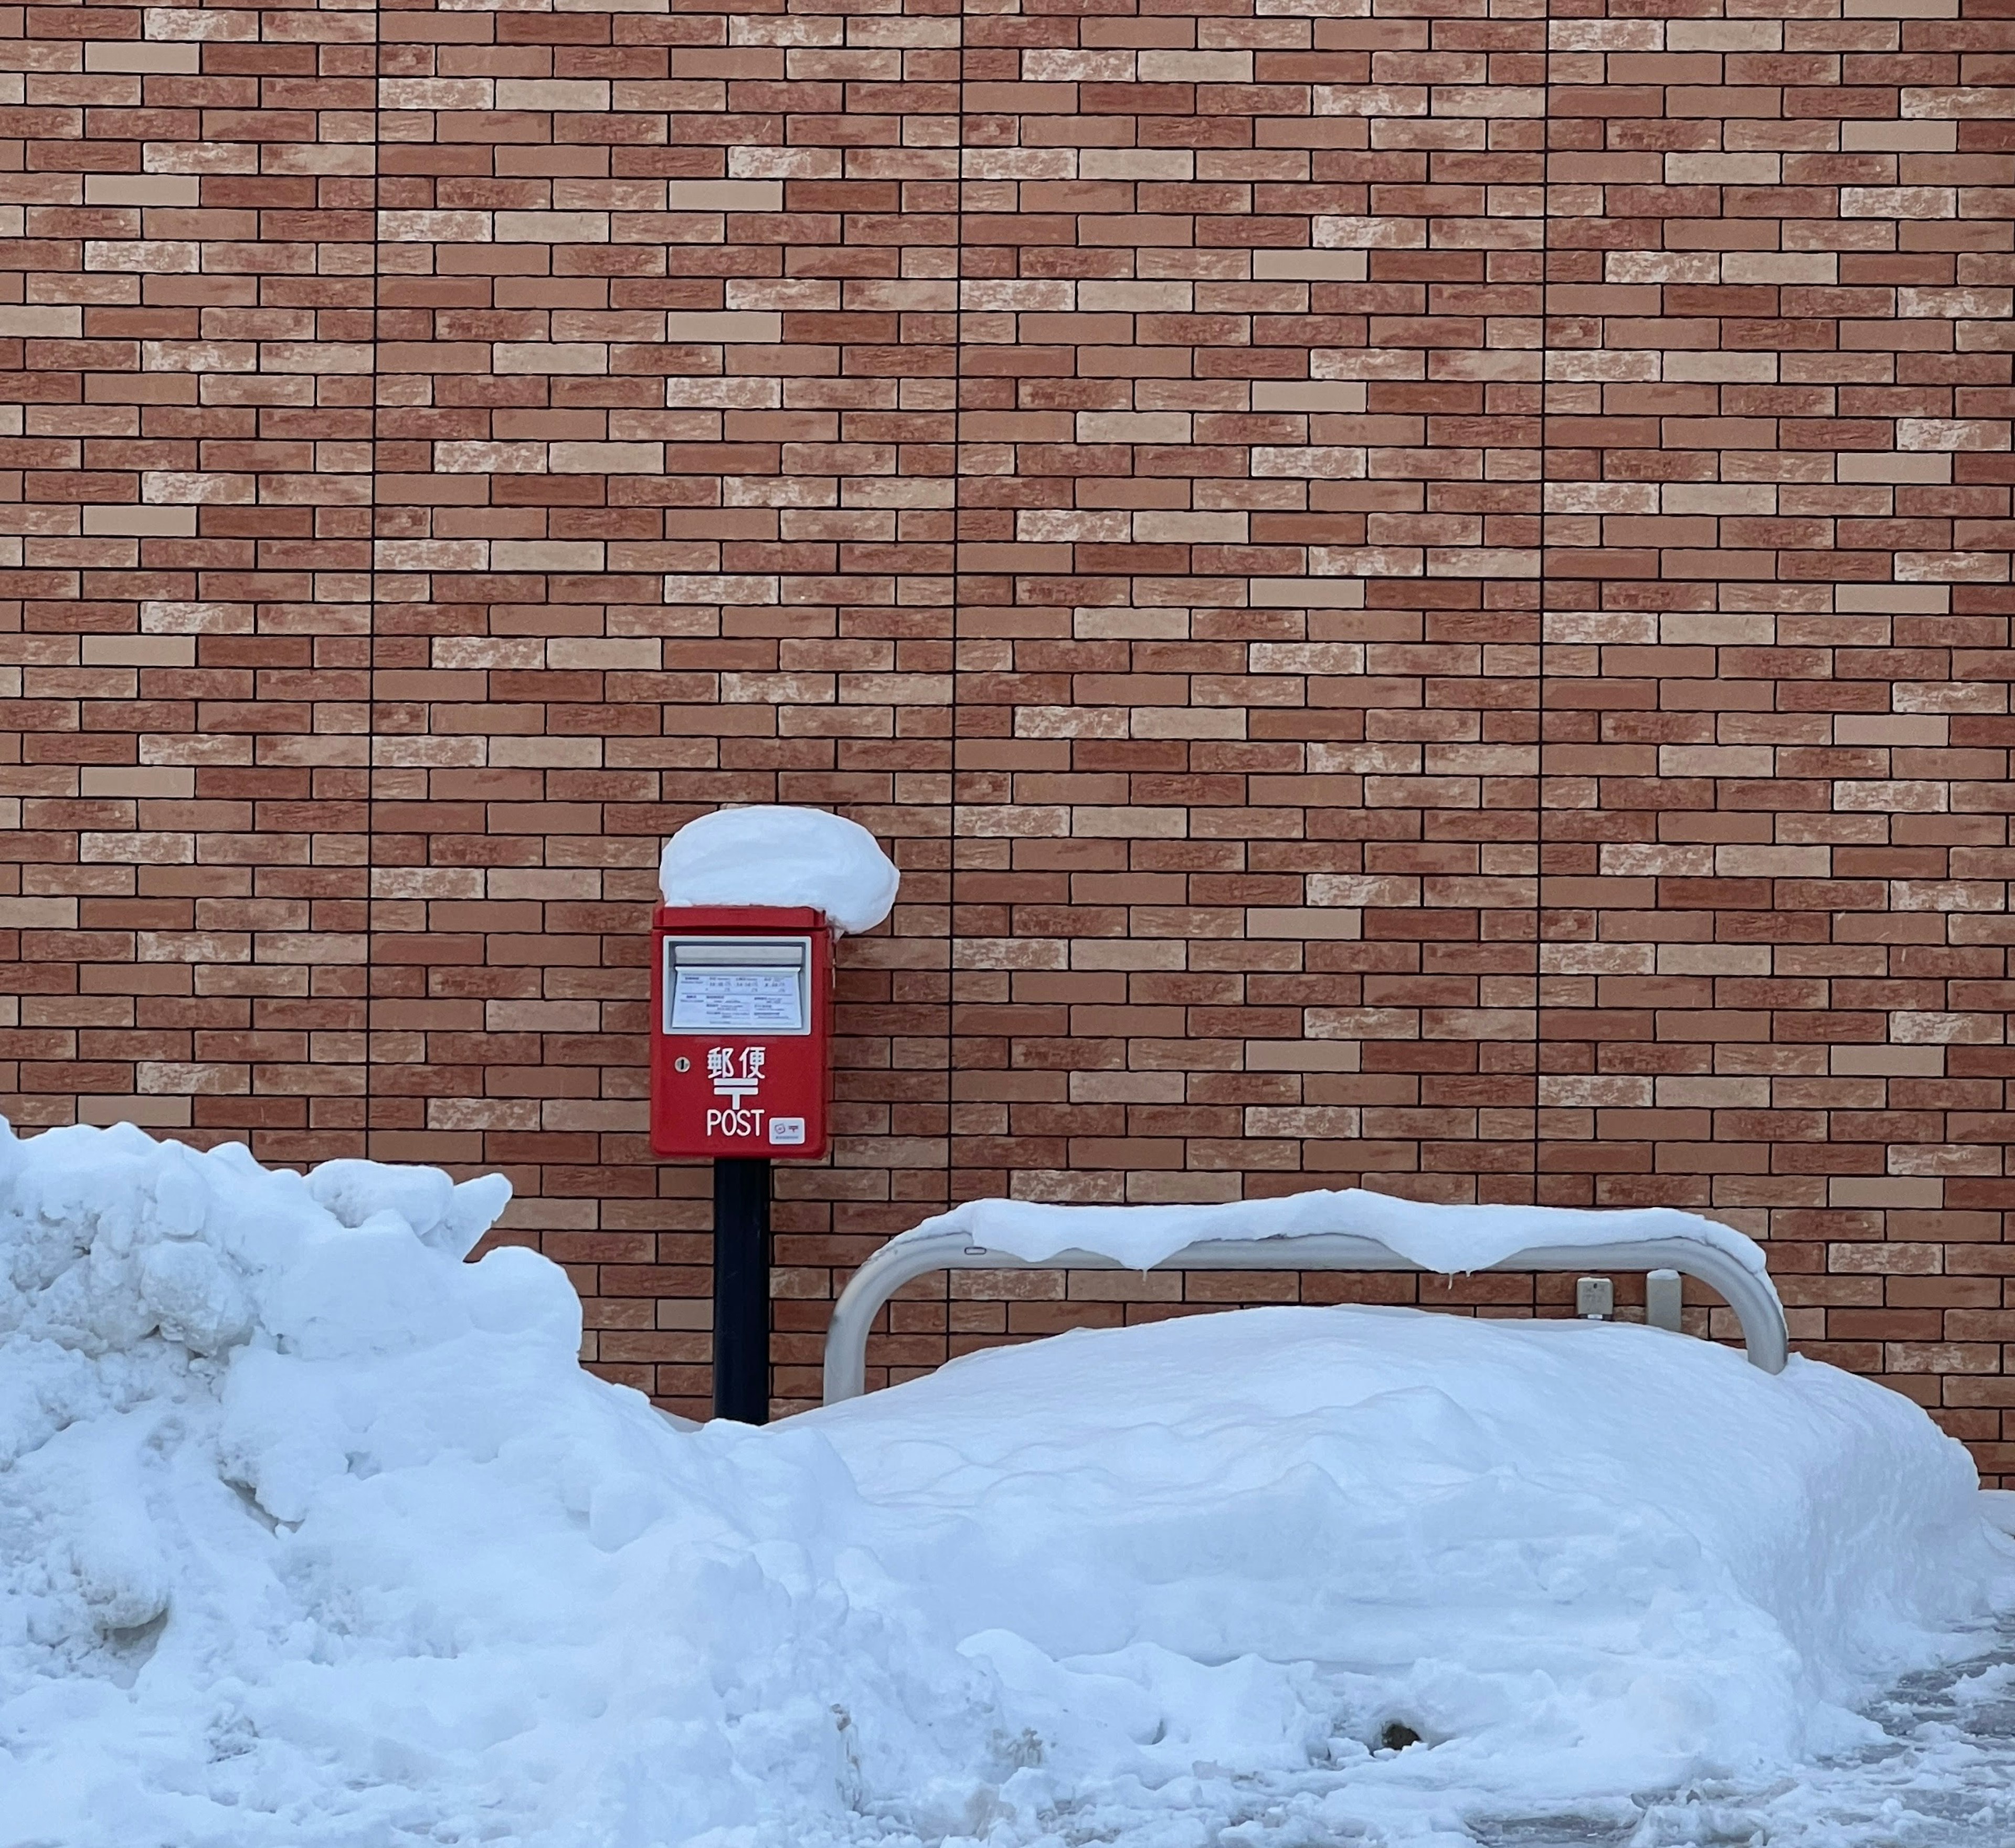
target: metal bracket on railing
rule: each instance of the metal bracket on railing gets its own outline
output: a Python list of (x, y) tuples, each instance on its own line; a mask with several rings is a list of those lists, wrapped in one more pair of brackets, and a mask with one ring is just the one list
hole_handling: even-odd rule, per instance
[[(895, 1239), (871, 1257), (853, 1276), (836, 1303), (824, 1348), (824, 1400), (828, 1404), (858, 1396), (864, 1390), (866, 1346), (871, 1327), (882, 1307), (903, 1285), (937, 1270), (1122, 1270), (1136, 1267), (1084, 1249), (1068, 1249), (1031, 1260), (970, 1242), (967, 1233), (955, 1228)], [(1769, 1374), (1781, 1373), (1787, 1361), (1788, 1335), (1780, 1304), (1768, 1280), (1718, 1246), (1679, 1236), (1593, 1244), (1531, 1246), (1483, 1268), (1492, 1272), (1669, 1269), (1693, 1277), (1719, 1293), (1739, 1318), (1750, 1362)], [(1154, 1270), (1383, 1271), (1424, 1269), (1374, 1238), (1355, 1234), (1312, 1232), (1248, 1239), (1205, 1239), (1191, 1243), (1152, 1267)]]

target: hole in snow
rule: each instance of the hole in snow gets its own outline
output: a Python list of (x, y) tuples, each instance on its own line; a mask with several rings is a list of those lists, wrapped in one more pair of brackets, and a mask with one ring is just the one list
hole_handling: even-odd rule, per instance
[(278, 1533), (280, 1524), (257, 1501), (255, 1494), (250, 1487), (243, 1484), (233, 1483), (230, 1486), (246, 1510), (271, 1533)]
[(118, 1687), (131, 1688), (139, 1672), (153, 1656), (169, 1617), (165, 1609), (145, 1623), (131, 1627), (109, 1628), (103, 1634), (105, 1645), (113, 1665), (110, 1678)]
[(1378, 1749), (1397, 1753), (1421, 1742), (1421, 1735), (1403, 1722), (1395, 1720), (1388, 1722), (1379, 1733)]

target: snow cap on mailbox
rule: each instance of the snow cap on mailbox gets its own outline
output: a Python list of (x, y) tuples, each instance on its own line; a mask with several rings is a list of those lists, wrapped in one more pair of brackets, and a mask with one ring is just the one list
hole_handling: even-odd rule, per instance
[(889, 914), (897, 893), (900, 875), (871, 832), (851, 821), (821, 810), (775, 806), (720, 810), (688, 822), (667, 843), (660, 862), (660, 884), (666, 906), (810, 907), (824, 912), (831, 926), (847, 934), (871, 930)]
[(654, 1152), (669, 1158), (773, 1156), (816, 1159), (827, 1152), (832, 1011), (831, 943), (834, 934), (870, 929), (889, 915), (900, 875), (872, 835), (854, 822), (819, 810), (767, 807), (717, 811), (688, 823), (666, 845), (659, 871), (665, 904), (656, 915), (652, 975), (652, 1131)]

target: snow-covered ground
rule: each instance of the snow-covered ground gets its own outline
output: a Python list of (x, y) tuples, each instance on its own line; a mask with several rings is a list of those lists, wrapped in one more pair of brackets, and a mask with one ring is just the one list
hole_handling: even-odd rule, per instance
[(580, 1307), (559, 1270), (523, 1250), (459, 1261), (504, 1203), (502, 1185), (343, 1162), (301, 1177), (110, 1130), (0, 1140), (0, 1848), (325, 1848), (491, 1842), (548, 1848), (859, 1848), (949, 1841), (995, 1848), (1313, 1848), (1316, 1844), (1620, 1842), (1925, 1843), (1944, 1826), (2006, 1832), (1995, 1729), (2015, 1681), (2003, 1666), (1914, 1685), (1914, 1708), (1870, 1708), (1891, 1685), (1988, 1647), (2014, 1550), (1983, 1522), (1969, 1461), (1901, 1397), (1808, 1362), (1772, 1379), (1721, 1348), (1635, 1326), (1469, 1321), (1395, 1310), (1266, 1310), (1054, 1340), (972, 1357), (926, 1380), (767, 1429), (682, 1428), (577, 1368)]

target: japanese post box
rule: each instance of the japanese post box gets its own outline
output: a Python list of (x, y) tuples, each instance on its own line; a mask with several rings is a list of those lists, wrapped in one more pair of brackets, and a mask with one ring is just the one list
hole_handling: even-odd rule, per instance
[(806, 908), (664, 906), (656, 912), (652, 965), (652, 1142), (654, 1153), (663, 1157), (820, 1159), (827, 1152), (832, 1027), (831, 934), (822, 912)]

